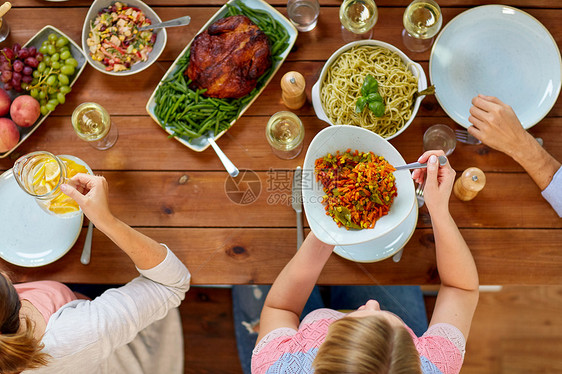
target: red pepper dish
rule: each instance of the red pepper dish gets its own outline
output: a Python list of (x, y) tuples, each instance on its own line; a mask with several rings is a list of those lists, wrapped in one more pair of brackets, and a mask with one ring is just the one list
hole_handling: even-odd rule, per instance
[(332, 217), (339, 227), (343, 226), (347, 229), (372, 229), (378, 219), (388, 214), (390, 208), (397, 194), (397, 190), (393, 173), (396, 169), (382, 157), (370, 152), (352, 152), (349, 148), (345, 153), (341, 154), (337, 151), (336, 155), (329, 154), (315, 161), (315, 170), (316, 180), (322, 184), (325, 194), (322, 202), (326, 204), (326, 214)]

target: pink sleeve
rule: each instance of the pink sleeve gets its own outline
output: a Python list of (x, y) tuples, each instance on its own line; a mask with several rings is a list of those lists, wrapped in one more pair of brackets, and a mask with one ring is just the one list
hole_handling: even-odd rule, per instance
[(463, 362), (466, 342), (464, 336), (455, 326), (444, 323), (440, 323), (431, 326), (420, 338), (415, 338), (414, 341), (417, 349), (421, 357), (426, 359), (434, 365), (444, 374), (455, 374), (459, 373)]

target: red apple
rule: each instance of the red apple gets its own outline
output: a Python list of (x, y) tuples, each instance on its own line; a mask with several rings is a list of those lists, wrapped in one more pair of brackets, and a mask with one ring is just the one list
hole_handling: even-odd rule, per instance
[(10, 110), (11, 100), (10, 96), (2, 89), (0, 89), (0, 117), (5, 116), (9, 113)]
[(10, 115), (12, 119), (18, 126), (27, 127), (32, 126), (39, 117), (40, 115), (40, 105), (38, 101), (34, 98), (29, 95), (22, 95), (14, 99), (10, 108)]
[(20, 136), (18, 129), (15, 123), (11, 120), (7, 118), (0, 118), (0, 152), (6, 152), (10, 150), (19, 142)]

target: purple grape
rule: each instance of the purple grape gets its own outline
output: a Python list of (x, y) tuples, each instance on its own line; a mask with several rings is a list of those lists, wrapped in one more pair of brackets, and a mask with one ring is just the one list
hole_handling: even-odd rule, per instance
[(7, 61), (6, 57), (2, 54), (0, 54), (0, 63), (3, 63)]
[(33, 79), (33, 77), (29, 75), (26, 75), (22, 77), (22, 82), (27, 83), (31, 83)]
[(32, 68), (36, 68), (37, 67), (39, 63), (36, 57), (27, 57), (24, 62), (25, 62), (25, 64)]
[(21, 45), (19, 43), (15, 43), (12, 48), (13, 51), (16, 56), (21, 49)]
[(13, 63), (12, 67), (15, 72), (21, 72), (23, 70), (24, 64), (22, 61), (18, 60), (17, 60)]
[[(12, 75), (12, 82), (15, 83), (17, 82), (18, 84), (20, 83), (22, 78), (22, 74), (18, 72), (14, 71)], [(15, 87), (15, 84), (14, 85)]]
[(30, 46), (28, 50), (29, 54), (30, 57), (34, 57), (37, 53), (37, 48), (34, 46)]
[(17, 85), (12, 88), (18, 92), (21, 92), (22, 90), (21, 85)]
[(12, 79), (12, 72), (10, 71), (3, 71), (0, 76), (1, 81), (5, 83)]
[(15, 56), (13, 50), (9, 48), (6, 47), (2, 49), (2, 51), (7, 59), (10, 60), (12, 60), (14, 57)]
[(33, 72), (33, 68), (29, 66), (25, 66), (22, 71), (23, 75), (26, 76), (31, 76), (31, 75)]
[(37, 53), (35, 57), (38, 62), (41, 62), (42, 61), (44, 56), (43, 55), (42, 53)]
[(13, 89), (13, 84), (12, 86), (11, 81), (4, 83), (4, 88), (5, 90), (9, 90)]
[(29, 52), (27, 48), (21, 48), (23, 49), (19, 50), (17, 55), (19, 59), (23, 60), (28, 57), (29, 57)]
[(9, 63), (10, 62), (4, 62), (0, 64), (0, 70), (3, 71), (11, 71), (12, 69)]

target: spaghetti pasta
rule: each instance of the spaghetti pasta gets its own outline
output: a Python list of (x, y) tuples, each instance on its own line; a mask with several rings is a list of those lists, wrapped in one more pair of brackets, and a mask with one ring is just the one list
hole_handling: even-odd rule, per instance
[[(384, 137), (389, 137), (401, 129), (412, 116), (414, 96), (418, 89), (418, 83), (417, 79), (404, 63), (398, 54), (383, 47), (375, 46), (356, 46), (344, 52), (332, 64), (321, 87), (320, 95), (323, 107), (331, 122), (336, 125), (352, 125), (362, 127), (372, 131)], [(386, 108), (383, 117), (377, 117), (369, 110), (364, 110), (360, 113), (354, 112), (356, 100), (361, 96), (360, 89), (367, 74), (371, 74), (379, 83), (379, 91), (383, 97)]]

